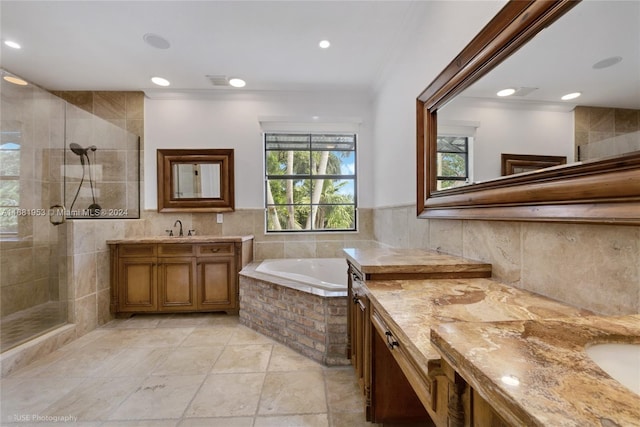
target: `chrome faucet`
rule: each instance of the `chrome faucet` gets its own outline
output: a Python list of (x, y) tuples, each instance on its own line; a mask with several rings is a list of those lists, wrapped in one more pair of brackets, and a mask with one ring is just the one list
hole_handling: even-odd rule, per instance
[(173, 228), (174, 227), (178, 224), (180, 225), (179, 234), (180, 237), (184, 236), (183, 231), (183, 225), (181, 221), (181, 220), (178, 219), (174, 224)]

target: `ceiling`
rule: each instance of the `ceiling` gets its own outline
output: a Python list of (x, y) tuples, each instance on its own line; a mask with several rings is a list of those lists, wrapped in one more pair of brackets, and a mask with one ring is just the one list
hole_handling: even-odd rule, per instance
[[(1, 0), (1, 35), (3, 40), (16, 40), (23, 47), (17, 51), (2, 44), (1, 67), (49, 90), (142, 90), (159, 88), (149, 81), (152, 76), (162, 76), (171, 82), (170, 90), (220, 90), (205, 76), (210, 75), (242, 78), (248, 83), (244, 90), (371, 90), (398, 49), (406, 42), (417, 25), (424, 20), (430, 3), (425, 1), (9, 1)], [(159, 49), (146, 44), (142, 37), (148, 33), (157, 34), (171, 43), (169, 49)], [(331, 42), (331, 48), (321, 49), (317, 44), (325, 38)]]

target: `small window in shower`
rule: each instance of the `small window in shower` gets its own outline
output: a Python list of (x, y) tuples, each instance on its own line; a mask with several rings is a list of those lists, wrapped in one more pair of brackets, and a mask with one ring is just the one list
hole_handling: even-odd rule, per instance
[(21, 135), (19, 131), (3, 131), (0, 146), (0, 236), (9, 238), (18, 233), (18, 211), (20, 204), (20, 145), (19, 140)]
[(67, 219), (123, 219), (140, 218), (140, 179), (139, 168), (140, 160), (139, 137), (111, 123), (79, 109), (71, 105), (67, 105), (66, 142), (64, 153), (64, 198)]

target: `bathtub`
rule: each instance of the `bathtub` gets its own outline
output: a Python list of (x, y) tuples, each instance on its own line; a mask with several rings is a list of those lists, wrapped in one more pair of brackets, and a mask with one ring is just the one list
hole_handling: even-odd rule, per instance
[(304, 259), (269, 259), (262, 261), (255, 271), (279, 279), (277, 284), (321, 296), (347, 296), (347, 266), (345, 258), (306, 258)]
[(344, 258), (317, 258), (315, 259), (271, 259), (246, 265), (239, 273), (239, 313), (240, 323), (274, 339), (306, 356), (329, 366), (351, 364), (347, 356), (347, 264)]

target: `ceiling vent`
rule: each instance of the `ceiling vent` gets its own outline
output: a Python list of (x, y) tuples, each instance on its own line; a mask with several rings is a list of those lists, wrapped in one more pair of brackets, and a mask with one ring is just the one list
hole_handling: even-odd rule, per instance
[(518, 96), (523, 97), (528, 95), (538, 89), (539, 88), (529, 87), (520, 87), (511, 95), (514, 96)]
[(229, 86), (229, 79), (227, 76), (219, 75), (206, 75), (206, 76), (209, 80), (213, 86)]

